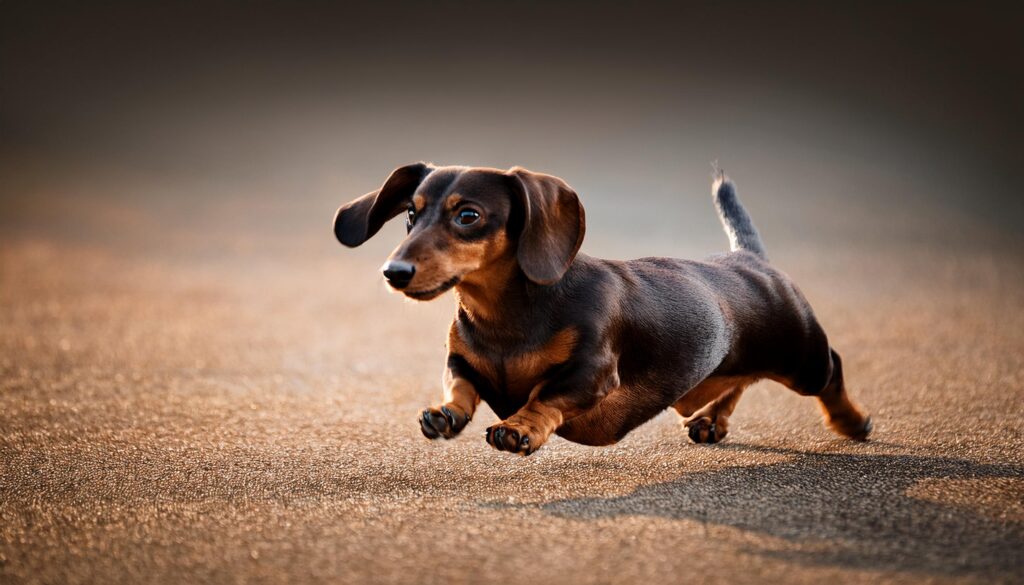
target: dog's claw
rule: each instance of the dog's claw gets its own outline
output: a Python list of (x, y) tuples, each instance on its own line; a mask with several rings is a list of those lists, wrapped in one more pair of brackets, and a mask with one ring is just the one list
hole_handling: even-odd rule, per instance
[(706, 418), (702, 418), (687, 424), (689, 437), (694, 443), (703, 444), (713, 444), (722, 440), (726, 436), (724, 432), (720, 433), (715, 423)]
[(507, 433), (505, 445), (509, 451), (518, 451), (520, 446), (520, 435), (516, 430), (512, 430)]
[(435, 439), (439, 437), (440, 433), (434, 426), (432, 422), (429, 410), (422, 411), (419, 421), (422, 433), (429, 439)]
[(441, 406), (440, 410), (447, 420), (449, 426), (454, 428), (456, 424), (454, 416), (448, 408), (447, 406)]
[(504, 441), (506, 432), (503, 427), (498, 427), (493, 431), (492, 436), (492, 443), (497, 449), (501, 450), (505, 450), (505, 445)]
[(436, 408), (430, 408), (423, 410), (419, 418), (422, 433), (429, 439), (436, 439), (440, 437), (450, 439), (459, 433), (469, 421), (469, 415), (459, 415), (446, 405)]
[(523, 436), (520, 442), (520, 449), (523, 455), (527, 456), (531, 455), (534, 451), (530, 445), (530, 440), (528, 436)]
[(500, 424), (488, 428), (485, 434), (486, 441), (493, 447), (501, 451), (506, 451), (523, 455), (529, 455), (533, 453), (539, 445), (535, 446), (526, 432)]
[(701, 441), (699, 429), (695, 426), (688, 427), (688, 434), (690, 439), (695, 443), (700, 443)]

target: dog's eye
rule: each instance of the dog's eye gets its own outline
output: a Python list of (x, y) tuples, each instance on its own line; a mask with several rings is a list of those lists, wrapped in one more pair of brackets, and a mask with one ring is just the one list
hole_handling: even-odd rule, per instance
[(407, 210), (407, 231), (411, 231), (412, 226), (415, 224), (416, 214), (416, 209), (413, 207), (409, 207)]
[(478, 221), (480, 217), (480, 213), (478, 211), (471, 209), (463, 209), (457, 213), (454, 219), (455, 223), (460, 226), (468, 226)]

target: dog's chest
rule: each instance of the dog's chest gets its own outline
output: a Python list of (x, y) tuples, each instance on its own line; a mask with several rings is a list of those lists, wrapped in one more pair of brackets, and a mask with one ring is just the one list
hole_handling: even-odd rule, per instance
[(552, 369), (569, 361), (578, 339), (577, 331), (571, 327), (560, 330), (542, 342), (530, 344), (504, 343), (484, 340), (460, 331), (455, 327), (449, 339), (449, 351), (463, 356), (478, 373), (490, 383), (491, 388), (477, 388), (478, 393), (496, 412), (517, 409), (525, 403), (530, 394)]

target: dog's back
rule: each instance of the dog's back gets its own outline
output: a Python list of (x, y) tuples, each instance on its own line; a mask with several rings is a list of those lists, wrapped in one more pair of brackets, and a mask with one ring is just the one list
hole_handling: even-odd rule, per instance
[[(664, 258), (644, 258), (626, 263), (645, 285), (635, 291), (636, 312), (641, 328), (659, 327), (646, 318), (653, 312), (660, 314), (657, 321), (674, 332), (676, 350), (691, 361), (690, 367), (708, 376), (751, 377), (768, 377), (811, 390), (818, 390), (827, 383), (830, 369), (828, 341), (807, 300), (790, 278), (768, 262), (764, 244), (751, 218), (737, 197), (734, 183), (719, 171), (712, 188), (713, 200), (730, 243), (731, 252), (696, 261)], [(708, 349), (703, 352), (691, 351), (691, 335)], [(707, 331), (707, 325), (721, 322), (723, 326), (717, 331)], [(690, 380), (679, 380), (684, 393)], [(643, 300), (656, 298), (653, 303)]]
[[(620, 386), (595, 413), (570, 422), (558, 433), (574, 440), (599, 444), (616, 441), (630, 430), (675, 403), (682, 413), (688, 401), (706, 402), (703, 389), (725, 385), (743, 386), (763, 377), (776, 380), (804, 394), (817, 394), (830, 382), (833, 368), (829, 343), (807, 300), (790, 278), (767, 262), (764, 245), (746, 210), (740, 204), (731, 181), (720, 174), (713, 187), (714, 202), (733, 250), (701, 261), (655, 257), (619, 262), (581, 256), (567, 274), (566, 285), (578, 286), (597, 281), (617, 281), (618, 311), (610, 318), (619, 323), (614, 334), (618, 337)], [(592, 307), (587, 313), (607, 311), (607, 307)], [(569, 297), (582, 298), (587, 295), (569, 293)]]

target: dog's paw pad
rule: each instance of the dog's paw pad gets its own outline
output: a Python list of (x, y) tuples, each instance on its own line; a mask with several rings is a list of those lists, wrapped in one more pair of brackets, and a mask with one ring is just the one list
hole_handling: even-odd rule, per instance
[(687, 423), (688, 434), (690, 438), (694, 443), (703, 444), (714, 444), (724, 439), (726, 432), (708, 418), (704, 417)]
[(503, 423), (499, 423), (488, 428), (485, 434), (485, 439), (490, 445), (496, 449), (524, 455), (531, 455), (539, 446), (537, 441), (531, 441), (529, 433), (526, 429), (522, 429)]
[(470, 420), (469, 416), (446, 405), (423, 410), (419, 418), (419, 422), (422, 433), (429, 439), (436, 439), (442, 437), (448, 440), (458, 434)]

